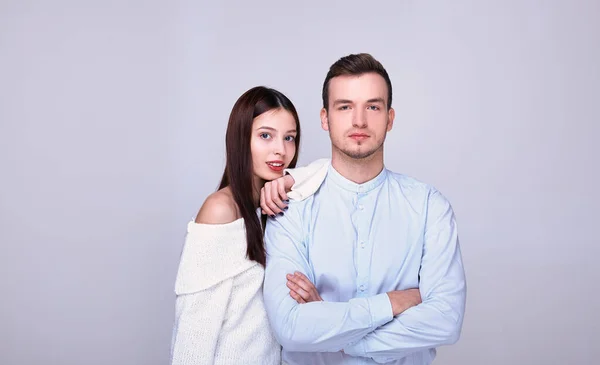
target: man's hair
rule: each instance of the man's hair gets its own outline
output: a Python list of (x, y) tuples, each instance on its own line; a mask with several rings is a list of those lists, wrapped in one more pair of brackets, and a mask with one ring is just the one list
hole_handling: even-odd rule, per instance
[(358, 76), (367, 73), (375, 73), (383, 77), (387, 85), (388, 93), (387, 108), (390, 109), (392, 104), (392, 85), (387, 72), (381, 63), (368, 53), (362, 53), (358, 54), (352, 54), (341, 58), (331, 66), (327, 74), (324, 82), (322, 91), (323, 107), (328, 111), (329, 95), (329, 84), (331, 79), (335, 77), (347, 75), (354, 76)]

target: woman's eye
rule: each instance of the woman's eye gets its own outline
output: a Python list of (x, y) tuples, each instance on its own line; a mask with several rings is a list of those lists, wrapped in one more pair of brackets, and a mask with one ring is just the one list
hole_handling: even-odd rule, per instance
[(261, 133), (260, 136), (260, 138), (265, 139), (269, 139), (271, 137), (270, 134), (266, 133)]
[(286, 136), (285, 139), (285, 141), (291, 142), (295, 141), (295, 137), (293, 136)]

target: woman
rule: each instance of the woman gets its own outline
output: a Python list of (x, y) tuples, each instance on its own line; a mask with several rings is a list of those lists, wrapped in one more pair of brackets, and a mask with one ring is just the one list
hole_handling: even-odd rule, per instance
[[(271, 333), (262, 299), (262, 286), (266, 256), (263, 241), (264, 218), (259, 220), (259, 204), (261, 200), (261, 189), (269, 194), (263, 194), (263, 202), (275, 208), (268, 210), (271, 215), (281, 212), (272, 202), (277, 202), (279, 208), (286, 209), (280, 198), (287, 199), (281, 188), (287, 180), (281, 179), (263, 189), (265, 182), (280, 178), (287, 167), (295, 167), (300, 139), (300, 128), (298, 116), (294, 106), (286, 96), (276, 90), (263, 87), (255, 87), (243, 94), (234, 105), (229, 120), (226, 135), (226, 166), (219, 190), (208, 197), (202, 206), (194, 222), (190, 221), (176, 281), (176, 315), (172, 345), (172, 364), (255, 364), (268, 365), (281, 363), (280, 347)], [(306, 180), (316, 176), (309, 171), (324, 171), (321, 165), (312, 165), (297, 177), (300, 196), (312, 195), (321, 182), (306, 184)], [(297, 300), (317, 300), (312, 283), (304, 284), (313, 294), (306, 294), (304, 299), (292, 290), (290, 294)]]

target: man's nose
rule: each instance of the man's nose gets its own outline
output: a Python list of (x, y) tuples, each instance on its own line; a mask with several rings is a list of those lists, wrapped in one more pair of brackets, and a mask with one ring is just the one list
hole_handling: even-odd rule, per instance
[(364, 110), (356, 109), (354, 114), (353, 117), (353, 126), (357, 128), (364, 128), (368, 125), (367, 124), (366, 114)]

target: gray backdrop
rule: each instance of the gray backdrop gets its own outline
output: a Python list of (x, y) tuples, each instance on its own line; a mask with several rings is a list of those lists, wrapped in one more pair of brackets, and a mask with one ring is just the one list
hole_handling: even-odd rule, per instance
[(319, 126), (320, 88), (330, 63), (349, 53), (368, 51), (385, 64), (394, 85), (395, 126), (386, 143), (386, 166), (435, 185), (451, 200), (457, 214), (468, 281), (468, 302), (462, 337), (457, 345), (441, 349), (436, 364), (592, 364), (599, 355), (598, 237), (599, 173), (600, 1), (359, 1), (237, 1), (48, 1), (0, 0), (0, 364), (121, 364), (160, 365), (168, 362), (174, 299), (172, 289), (186, 224), (218, 183), (224, 163), (224, 134), (228, 115), (237, 96), (259, 83), (280, 89), (296, 103), (304, 129), (300, 163), (329, 155), (329, 139)]

